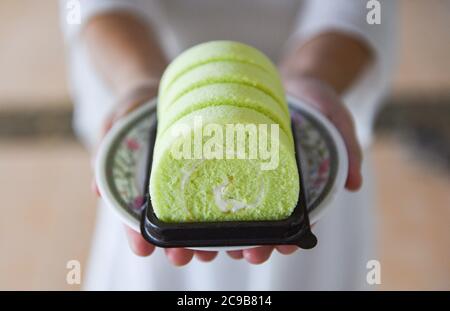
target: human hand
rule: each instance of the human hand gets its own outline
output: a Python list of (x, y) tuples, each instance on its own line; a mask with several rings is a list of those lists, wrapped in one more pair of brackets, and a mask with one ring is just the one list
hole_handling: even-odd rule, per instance
[(305, 103), (310, 105), (322, 112), (335, 126), (340, 133), (345, 143), (349, 160), (349, 167), (345, 187), (351, 191), (356, 191), (361, 187), (362, 183), (361, 167), (362, 161), (362, 152), (356, 134), (354, 123), (352, 116), (341, 100), (338, 94), (327, 84), (317, 79), (306, 77), (287, 77), (283, 79), (285, 87), (288, 93), (296, 97), (305, 101)]
[[(350, 113), (341, 101), (337, 93), (328, 85), (318, 80), (304, 77), (297, 78), (285, 78), (284, 82), (287, 92), (296, 97), (305, 100), (306, 103), (311, 105), (322, 112), (336, 127), (342, 136), (344, 140), (347, 150), (349, 159), (349, 170), (347, 175), (346, 186), (347, 190), (356, 191), (361, 187), (362, 183), (361, 169), (362, 153), (356, 135), (355, 129), (352, 117)], [(297, 250), (297, 246), (288, 245), (280, 246), (262, 246), (244, 250), (228, 251), (229, 256), (235, 259), (245, 258), (249, 262), (255, 264), (259, 264), (267, 261), (275, 248), (279, 253), (287, 255), (291, 254)]]
[[(115, 106), (116, 107), (105, 120), (104, 123), (101, 135), (102, 139), (117, 121), (148, 101), (156, 96), (157, 92), (157, 83), (149, 83), (142, 86), (134, 88), (119, 97)], [(165, 251), (167, 257), (175, 266), (181, 266), (189, 263), (194, 256), (203, 261), (211, 261), (217, 256), (217, 252), (203, 251), (197, 251), (181, 248), (167, 248)], [(155, 249), (155, 246), (149, 243), (142, 237), (140, 233), (135, 231), (127, 226), (125, 226), (125, 231), (131, 249), (137, 256), (148, 256), (152, 254)], [(100, 196), (95, 180), (93, 180), (93, 191)]]
[[(359, 189), (362, 183), (362, 179), (360, 169), (362, 157), (360, 148), (357, 140), (352, 117), (335, 92), (326, 84), (314, 79), (308, 78), (298, 78), (294, 79), (285, 79), (285, 86), (287, 91), (293, 95), (305, 100), (305, 101), (321, 111), (337, 128), (343, 137), (349, 154), (349, 170), (345, 188), (354, 191)], [(250, 264), (260, 264), (268, 260), (275, 248), (280, 253), (286, 255), (291, 254), (299, 248), (293, 245), (279, 245), (277, 246), (262, 246), (243, 250), (227, 251), (228, 255), (234, 259), (240, 259), (245, 258)], [(203, 261), (211, 261), (217, 256), (217, 252), (205, 251), (197, 251), (181, 248), (169, 248), (165, 249), (166, 257), (175, 265), (180, 266), (189, 263), (194, 256)], [(129, 100), (125, 103), (118, 106), (121, 108), (115, 111), (105, 123), (105, 134), (116, 121), (153, 97), (156, 93), (156, 89), (147, 96), (138, 95), (135, 100)], [(127, 227), (126, 230), (131, 249), (139, 256), (148, 256), (154, 251), (155, 247), (143, 239), (139, 233)]]
[[(157, 92), (157, 85), (153, 86), (147, 86), (136, 88), (122, 96), (120, 96), (114, 109), (106, 119), (102, 131), (102, 139), (117, 121), (148, 101), (156, 96)], [(194, 256), (198, 259), (205, 262), (211, 261), (217, 256), (217, 252), (211, 251), (196, 251), (184, 248), (166, 248), (165, 253), (167, 257), (174, 265), (179, 266), (188, 264)], [(256, 264), (266, 261), (270, 256), (275, 247), (266, 246), (250, 249), (227, 252), (229, 256), (235, 259), (245, 258), (249, 263)], [(137, 256), (148, 256), (152, 254), (156, 247), (145, 240), (140, 233), (125, 225), (125, 232), (131, 249)], [(283, 254), (290, 254), (298, 248), (295, 246), (277, 246), (276, 249)], [(94, 179), (93, 182), (93, 191), (100, 195)]]

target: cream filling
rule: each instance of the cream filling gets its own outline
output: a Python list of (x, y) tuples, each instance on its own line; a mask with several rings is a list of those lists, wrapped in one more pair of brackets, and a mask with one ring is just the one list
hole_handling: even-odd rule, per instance
[[(223, 183), (213, 188), (214, 199), (216, 205), (221, 211), (225, 213), (232, 212), (236, 212), (242, 209), (247, 208), (255, 208), (261, 204), (265, 195), (265, 185), (263, 181), (261, 184), (260, 189), (257, 196), (257, 199), (250, 203), (232, 198), (224, 198), (226, 191), (227, 186), (232, 182), (224, 179)], [(190, 212), (187, 208), (186, 204), (186, 200), (184, 198), (184, 194), (186, 186), (189, 182), (191, 177), (194, 172), (201, 164), (205, 160), (202, 160), (197, 162), (188, 168), (183, 168), (181, 182), (181, 191), (183, 198), (184, 209), (190, 214)]]
[(232, 198), (224, 198), (227, 186), (230, 184), (230, 180), (224, 180), (224, 182), (213, 189), (214, 197), (216, 206), (223, 212), (227, 213), (228, 212), (236, 212), (242, 209), (247, 208), (254, 208), (258, 206), (262, 203), (263, 198), (265, 194), (265, 190), (264, 183), (261, 183), (261, 186), (257, 196), (257, 198), (254, 202), (250, 203)]

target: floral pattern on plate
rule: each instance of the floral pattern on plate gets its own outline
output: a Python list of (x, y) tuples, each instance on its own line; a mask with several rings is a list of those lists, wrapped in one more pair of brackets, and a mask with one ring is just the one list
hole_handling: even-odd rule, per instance
[[(151, 129), (156, 123), (156, 111), (154, 107), (140, 116), (128, 126), (124, 128), (107, 154), (108, 184), (114, 195), (124, 210), (139, 222), (145, 195), (145, 181), (147, 169), (148, 143), (150, 141)], [(326, 195), (334, 180), (336, 169), (336, 149), (333, 142), (322, 125), (310, 115), (298, 108), (290, 106), (292, 120), (297, 140), (297, 150), (300, 154), (304, 182), (309, 212), (314, 209)]]

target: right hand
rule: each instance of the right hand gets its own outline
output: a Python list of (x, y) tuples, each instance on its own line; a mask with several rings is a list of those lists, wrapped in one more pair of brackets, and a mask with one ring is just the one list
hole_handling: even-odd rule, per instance
[[(131, 112), (135, 109), (144, 104), (156, 96), (158, 88), (157, 84), (153, 84), (151, 85), (146, 85), (135, 88), (125, 94), (118, 99), (113, 110), (105, 120), (102, 129), (101, 137), (102, 139), (117, 121)], [(205, 251), (197, 251), (181, 248), (166, 248), (165, 251), (167, 257), (175, 266), (181, 266), (189, 263), (194, 256), (203, 261), (211, 261), (217, 256), (217, 252)], [(131, 249), (137, 256), (148, 256), (152, 254), (155, 249), (155, 246), (149, 243), (139, 233), (125, 225), (125, 231)], [(92, 183), (94, 192), (100, 197), (100, 193), (94, 179)]]

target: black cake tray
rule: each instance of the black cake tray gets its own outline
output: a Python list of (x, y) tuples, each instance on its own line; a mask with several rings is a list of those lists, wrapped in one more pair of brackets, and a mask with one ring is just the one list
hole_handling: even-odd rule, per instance
[(156, 123), (149, 129), (154, 132), (150, 137), (147, 167), (147, 173), (144, 192), (146, 196), (141, 219), (141, 235), (149, 242), (160, 247), (226, 247), (272, 245), (296, 245), (303, 249), (312, 249), (317, 243), (317, 239), (311, 230), (308, 211), (306, 202), (304, 180), (301, 168), (301, 159), (297, 147), (297, 140), (294, 121), (292, 123), (296, 154), (297, 166), (300, 178), (300, 188), (298, 202), (292, 214), (287, 219), (271, 221), (237, 221), (169, 223), (159, 220), (154, 212), (149, 191), (149, 185), (157, 127)]

